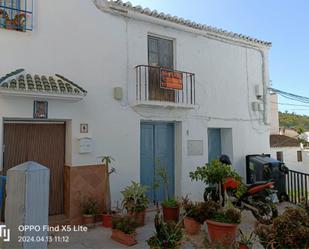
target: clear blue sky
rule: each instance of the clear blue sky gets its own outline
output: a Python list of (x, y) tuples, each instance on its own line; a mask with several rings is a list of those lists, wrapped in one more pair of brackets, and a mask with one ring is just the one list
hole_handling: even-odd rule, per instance
[[(309, 97), (309, 0), (198, 0), (131, 0), (132, 4), (139, 5), (195, 21), (201, 23), (239, 33), (245, 34), (262, 40), (271, 41), (273, 45), (270, 51), (270, 78), (272, 81), (272, 86), (281, 90), (304, 96)], [(278, 105), (281, 111), (287, 110), (294, 113), (309, 115), (309, 104), (302, 106)], [(284, 98), (280, 98), (279, 103), (292, 103), (300, 105), (305, 105)]]

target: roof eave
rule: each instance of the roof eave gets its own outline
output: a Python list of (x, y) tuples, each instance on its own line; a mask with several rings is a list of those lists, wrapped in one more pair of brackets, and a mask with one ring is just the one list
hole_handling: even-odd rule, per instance
[(20, 90), (2, 89), (4, 88), (0, 89), (0, 95), (14, 97), (22, 97), (38, 99), (54, 100), (58, 100), (72, 102), (77, 102), (82, 100), (87, 95), (85, 94), (73, 94), (59, 93), (47, 92), (33, 91), (29, 91), (25, 90), (25, 91)]
[(146, 8), (143, 9), (141, 6), (132, 6), (132, 4), (128, 2), (123, 4), (121, 1), (114, 2), (109, 0), (108, 5), (104, 5), (100, 6), (96, 5), (102, 11), (110, 13), (133, 18), (148, 22), (171, 27), (172, 28), (176, 28), (183, 31), (187, 31), (195, 33), (202, 35), (206, 35), (213, 38), (217, 38), (223, 39), (234, 42), (239, 42), (243, 44), (249, 45), (261, 48), (271, 48), (272, 44), (271, 42), (264, 41), (240, 34), (229, 32), (224, 30), (193, 22), (192, 21), (162, 13), (163, 12), (159, 13), (155, 10), (151, 11), (150, 9)]

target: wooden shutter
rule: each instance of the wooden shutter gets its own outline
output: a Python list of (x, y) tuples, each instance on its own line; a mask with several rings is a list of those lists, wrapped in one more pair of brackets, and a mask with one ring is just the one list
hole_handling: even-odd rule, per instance
[(148, 61), (149, 65), (153, 66), (157, 66), (169, 68), (173, 69), (173, 41), (156, 37), (150, 36), (148, 36)]
[[(173, 69), (173, 42), (174, 41), (151, 36), (148, 36), (148, 64), (151, 66), (156, 66)], [(148, 72), (149, 78), (149, 100), (154, 100), (175, 102), (175, 90), (162, 89), (160, 86), (160, 69), (156, 68), (150, 67)]]

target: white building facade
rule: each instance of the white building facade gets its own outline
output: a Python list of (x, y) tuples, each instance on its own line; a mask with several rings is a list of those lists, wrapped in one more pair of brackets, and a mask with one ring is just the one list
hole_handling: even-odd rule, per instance
[[(171, 193), (179, 197), (191, 192), (191, 197), (197, 199), (202, 196), (204, 186), (189, 179), (189, 172), (221, 154), (229, 154), (236, 169), (245, 177), (245, 156), (249, 154), (270, 153), (269, 138), (268, 54), (270, 43), (200, 25), (177, 18), (119, 2), (72, 0), (34, 1), (32, 17), (33, 22), (32, 31), (22, 32), (6, 28), (0, 29), (0, 45), (1, 49), (0, 77), (21, 68), (26, 70), (7, 77), (0, 90), (0, 146), (5, 151), (0, 156), (1, 165), (6, 164), (7, 145), (1, 146), (6, 140), (13, 143), (8, 130), (15, 136), (22, 134), (21, 129), (27, 132), (29, 126), (14, 128), (14, 124), (35, 125), (34, 130), (40, 132), (43, 125), (51, 125), (45, 133), (54, 129), (54, 124), (63, 125), (63, 148), (57, 154), (63, 153), (63, 166), (52, 181), (64, 190), (56, 214), (63, 212), (75, 222), (79, 221), (79, 201), (85, 194), (102, 195), (97, 189), (101, 186), (100, 155), (110, 155), (116, 160), (112, 164), (117, 170), (110, 178), (113, 206), (121, 197), (120, 191), (133, 180), (151, 185), (154, 172), (158, 162), (169, 169)], [(58, 93), (45, 89), (45, 83), (52, 87), (50, 76), (65, 83), (66, 91)], [(178, 79), (176, 88), (162, 85), (164, 70), (171, 72), (169, 80)], [(42, 108), (48, 111), (48, 116), (34, 116), (36, 101), (44, 102)], [(23, 74), (27, 82), (25, 87), (11, 85), (12, 79), (16, 79)], [(38, 83), (30, 90), (27, 74), (36, 82), (35, 75), (39, 77)], [(52, 143), (47, 134), (41, 146)], [(38, 148), (35, 154), (40, 154), (44, 160), (46, 151), (40, 152)], [(60, 78), (54, 74), (61, 74), (66, 78)], [(29, 156), (24, 159), (36, 160)], [(18, 150), (10, 153), (20, 154)], [(9, 162), (10, 168), (15, 162)], [(42, 82), (43, 88), (37, 86)], [(62, 87), (57, 83), (57, 89)]]

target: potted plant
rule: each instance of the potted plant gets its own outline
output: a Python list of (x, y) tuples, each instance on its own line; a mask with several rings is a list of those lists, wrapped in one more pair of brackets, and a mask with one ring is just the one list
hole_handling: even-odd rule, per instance
[(252, 249), (254, 241), (255, 241), (255, 236), (256, 236), (254, 232), (252, 232), (248, 235), (243, 232), (242, 232), (241, 228), (239, 231), (239, 235), (238, 248), (241, 249)]
[(128, 186), (122, 191), (121, 192), (123, 196), (123, 200), (122, 204), (123, 206), (127, 211), (129, 215), (134, 217), (136, 221), (139, 226), (143, 226), (144, 225), (145, 215), (145, 211), (147, 207), (148, 203), (148, 199), (146, 195), (146, 194), (148, 187), (146, 186), (142, 186), (138, 183), (132, 181), (132, 185)]
[(220, 207), (216, 213), (206, 221), (207, 223), (210, 238), (212, 243), (218, 243), (226, 245), (231, 244), (235, 242), (237, 233), (238, 225), (240, 223), (241, 215), (240, 211), (232, 207), (233, 206), (228, 207), (229, 202), (226, 199), (226, 194), (223, 187), (223, 183), (226, 179), (231, 177), (235, 179), (240, 180), (241, 178), (237, 172), (231, 168), (231, 165), (224, 164), (218, 160), (214, 160), (210, 163), (209, 163), (202, 167), (197, 167), (196, 171), (190, 173), (190, 178), (193, 180), (198, 180), (202, 181), (206, 184), (216, 184), (218, 187), (218, 203)]
[(236, 239), (238, 226), (241, 220), (241, 211), (235, 208), (221, 208), (209, 219), (206, 220), (207, 225), (208, 227), (208, 231), (211, 242), (215, 244), (220, 244), (224, 246), (226, 246), (230, 245), (234, 243)]
[(115, 215), (116, 212), (111, 210), (111, 198), (110, 183), (109, 178), (110, 174), (114, 173), (115, 172), (115, 168), (113, 168), (109, 169), (109, 165), (110, 165), (112, 161), (116, 161), (110, 156), (103, 156), (101, 161), (105, 167), (105, 173), (106, 177), (105, 181), (106, 187), (106, 195), (104, 211), (102, 215), (102, 220), (103, 226), (108, 228), (112, 227), (112, 216)]
[(98, 209), (97, 204), (97, 202), (92, 198), (91, 197), (84, 199), (81, 203), (81, 208), (83, 216), (83, 224), (89, 227), (93, 226), (95, 223), (95, 217), (97, 214)]
[(127, 246), (131, 246), (136, 244), (137, 242), (135, 238), (136, 234), (135, 230), (137, 226), (136, 223), (132, 217), (124, 216), (113, 216), (112, 219), (112, 232), (111, 239), (112, 239), (123, 244)]
[(184, 225), (185, 231), (189, 234), (194, 235), (199, 233), (201, 225), (203, 224), (206, 219), (209, 212), (208, 204), (205, 202), (198, 202), (194, 203), (188, 199), (188, 197), (184, 198), (183, 197), (182, 206), (185, 212), (184, 221)]
[(256, 233), (260, 242), (264, 248), (273, 248), (277, 249), (284, 248), (284, 249), (309, 248), (309, 213), (303, 208), (287, 208), (283, 214), (274, 219), (273, 224), (269, 225), (258, 224), (255, 230), (255, 234)]
[(182, 225), (182, 221), (177, 222), (179, 223), (171, 222), (165, 222), (159, 212), (158, 212), (155, 217), (154, 224), (155, 222), (155, 234), (152, 236), (146, 241), (148, 245), (151, 249), (179, 249), (181, 245), (181, 243), (183, 236)]
[(164, 201), (160, 204), (162, 205), (164, 221), (173, 221), (177, 222), (179, 218), (180, 208), (180, 204), (175, 198), (171, 198), (168, 193), (168, 187), (169, 183), (168, 179), (168, 175), (167, 171), (165, 167), (158, 167), (157, 170), (157, 174), (161, 179), (163, 183), (164, 197)]

